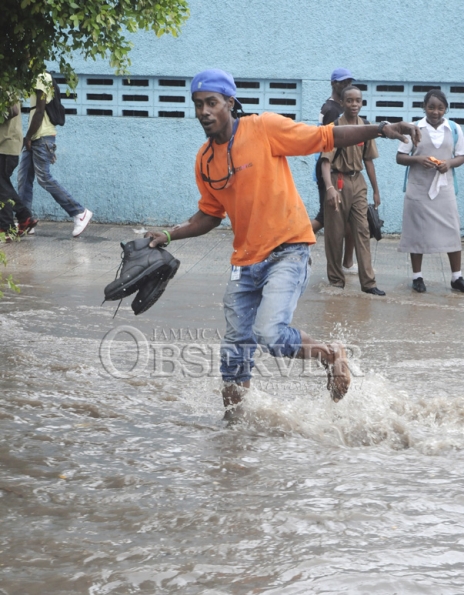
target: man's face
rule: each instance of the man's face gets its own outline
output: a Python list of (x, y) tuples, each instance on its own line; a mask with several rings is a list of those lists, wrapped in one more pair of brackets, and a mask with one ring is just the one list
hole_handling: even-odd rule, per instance
[(338, 95), (341, 95), (342, 90), (346, 87), (352, 84), (353, 80), (354, 79), (344, 79), (346, 80), (338, 81), (333, 81), (332, 83), (333, 87)]
[(193, 99), (195, 107), (195, 114), (208, 137), (216, 137), (221, 135), (227, 128), (230, 124), (231, 118), (231, 113), (234, 103), (233, 98), (225, 99), (223, 95), (219, 93), (206, 91), (198, 91), (193, 94)]

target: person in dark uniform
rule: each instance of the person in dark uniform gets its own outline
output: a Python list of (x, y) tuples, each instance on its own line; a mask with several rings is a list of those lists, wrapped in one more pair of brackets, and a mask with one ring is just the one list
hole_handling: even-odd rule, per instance
[[(343, 112), (343, 108), (341, 102), (341, 94), (344, 88), (352, 84), (354, 77), (348, 69), (344, 68), (336, 68), (331, 75), (331, 81), (332, 91), (331, 95), (322, 106), (319, 115), (319, 125), (327, 125), (335, 121)], [(320, 205), (319, 212), (311, 222), (315, 234), (324, 227), (324, 208), (325, 186), (322, 176), (321, 167), (321, 158), (320, 155), (316, 165), (316, 179), (318, 188)], [(345, 237), (345, 251), (343, 261), (343, 270), (345, 274), (358, 274), (358, 265), (353, 262), (354, 248), (354, 243), (350, 227), (348, 224)]]
[[(347, 223), (351, 225), (359, 269), (359, 278), (362, 291), (377, 296), (385, 296), (385, 292), (377, 288), (371, 261), (369, 227), (367, 217), (368, 204), (366, 182), (361, 172), (365, 167), (373, 192), (374, 203), (377, 208), (380, 204), (380, 197), (373, 160), (379, 156), (374, 139), (367, 139), (359, 144), (322, 153), (322, 173), (325, 184), (325, 248), (327, 260), (327, 275), (331, 286), (343, 288), (345, 284), (345, 277), (342, 264), (343, 239), (346, 233)], [(345, 126), (363, 126), (367, 125), (359, 115), (362, 104), (362, 94), (359, 88), (352, 85), (344, 88), (342, 95), (343, 114), (338, 119), (333, 129), (339, 129)]]

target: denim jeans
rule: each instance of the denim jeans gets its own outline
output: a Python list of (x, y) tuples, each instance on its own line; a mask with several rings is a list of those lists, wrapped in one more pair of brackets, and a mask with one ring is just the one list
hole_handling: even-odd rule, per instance
[(226, 320), (226, 332), (221, 345), (221, 374), (225, 382), (243, 382), (251, 379), (251, 371), (254, 366), (253, 356), (258, 343), (263, 346), (274, 356), (285, 357), (294, 357), (300, 348), (301, 335), (298, 330), (289, 326), (299, 299), (308, 285), (310, 272), (310, 247), (306, 244), (292, 244), (280, 250), (275, 250), (264, 261), (248, 266), (241, 267), (241, 276), (239, 280), (229, 280), (224, 299), (224, 309)]
[(11, 182), (11, 176), (18, 164), (19, 157), (15, 155), (10, 155), (0, 154), (0, 229), (7, 231), (14, 226), (14, 217), (13, 212), (15, 212), (19, 222), (25, 222), (31, 215), (30, 211), (22, 203), (18, 195)]
[(50, 167), (56, 160), (55, 149), (56, 151), (55, 136), (45, 136), (33, 141), (31, 152), (23, 149), (21, 156), (18, 172), (18, 192), (22, 202), (27, 208), (31, 209), (33, 196), (33, 184), (35, 175), (40, 186), (50, 193), (56, 202), (67, 212), (69, 216), (73, 217), (84, 212), (84, 207), (77, 202), (52, 176), (50, 172)]

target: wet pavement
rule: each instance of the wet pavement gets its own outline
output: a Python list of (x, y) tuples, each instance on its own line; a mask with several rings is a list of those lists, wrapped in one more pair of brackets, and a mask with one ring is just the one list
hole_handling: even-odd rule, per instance
[[(306, 293), (300, 301), (296, 321), (315, 335), (331, 333), (333, 323), (368, 323), (372, 319), (389, 320), (394, 328), (393, 333), (403, 339), (401, 320), (408, 320), (413, 313), (422, 313), (425, 307), (433, 319), (432, 310), (445, 308), (458, 313), (464, 311), (464, 300), (462, 295), (451, 290), (447, 255), (425, 255), (423, 270), (428, 293), (420, 295), (411, 290), (411, 273), (408, 255), (397, 252), (398, 239), (392, 236), (379, 241), (371, 240), (372, 259), (378, 286), (387, 292), (386, 299), (361, 294), (357, 275), (347, 275), (345, 290), (329, 287), (326, 276), (323, 236), (319, 236), (317, 245), (312, 248), (313, 262), (310, 285)], [(15, 310), (27, 306), (28, 300), (41, 298), (69, 307), (94, 307), (102, 303), (103, 287), (114, 278), (120, 262), (119, 242), (143, 237), (143, 227), (129, 226), (92, 225), (78, 240), (70, 236), (70, 223), (41, 222), (34, 236), (29, 236), (17, 244), (3, 245), (8, 261), (7, 274), (11, 272), (22, 288), (21, 295), (7, 294), (1, 307), (6, 309), (11, 302)], [(170, 282), (166, 294), (155, 307), (138, 319), (131, 313), (129, 300), (124, 301), (117, 319), (121, 316), (143, 329), (148, 325), (164, 324), (199, 328), (207, 323), (223, 328), (222, 295), (229, 272), (232, 236), (229, 230), (216, 230), (205, 236), (172, 243), (168, 250), (181, 261), (181, 266), (174, 280)], [(112, 304), (107, 303), (99, 313), (105, 318), (112, 309)], [(324, 302), (323, 312), (315, 304)], [(389, 332), (387, 328), (382, 327), (382, 332)]]
[(19, 296), (8, 291), (0, 302), (0, 594), (69, 594), (265, 594), (350, 593), (455, 595), (463, 591), (464, 534), (463, 509), (464, 409), (464, 346), (461, 338), (464, 310), (464, 295), (451, 291), (447, 255), (425, 255), (423, 269), (427, 293), (413, 293), (408, 256), (397, 252), (398, 239), (386, 238), (371, 245), (378, 286), (388, 292), (385, 298), (362, 294), (357, 276), (349, 276), (344, 291), (329, 287), (326, 278), (322, 237), (312, 251), (313, 267), (309, 288), (300, 300), (293, 324), (323, 340), (340, 339), (348, 344), (354, 378), (348, 395), (337, 406), (330, 401), (323, 370), (260, 357), (253, 388), (247, 399), (244, 423), (229, 427), (223, 420), (217, 353), (223, 329), (222, 298), (229, 273), (231, 231), (216, 230), (206, 236), (173, 243), (168, 249), (181, 261), (180, 269), (157, 304), (136, 318), (127, 298), (113, 319), (118, 302), (102, 303), (104, 286), (114, 278), (120, 262), (120, 242), (142, 237), (142, 228), (91, 224), (80, 239), (71, 239), (71, 223), (40, 223), (34, 236), (3, 247), (8, 259), (7, 274), (11, 272), (21, 288)]

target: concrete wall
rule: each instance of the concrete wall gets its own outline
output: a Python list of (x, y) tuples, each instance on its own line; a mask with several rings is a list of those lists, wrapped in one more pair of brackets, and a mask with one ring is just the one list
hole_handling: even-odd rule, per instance
[[(330, 93), (328, 78), (332, 69), (338, 66), (347, 66), (363, 81), (394, 81), (453, 82), (464, 81), (464, 54), (458, 51), (464, 7), (462, 0), (448, 0), (439, 7), (430, 0), (353, 0), (349, 3), (338, 0), (288, 0), (282, 3), (275, 0), (226, 0), (221, 2), (190, 0), (191, 15), (179, 38), (165, 37), (158, 39), (152, 34), (145, 32), (132, 36), (134, 44), (131, 73), (135, 75), (191, 76), (204, 68), (219, 67), (231, 72), (238, 78), (278, 78), (303, 80), (303, 120), (315, 123), (321, 105)], [(95, 211), (95, 221), (168, 225), (183, 220), (196, 210), (198, 196), (193, 173), (195, 153), (204, 139), (202, 129), (194, 119), (147, 119), (81, 116), (71, 116), (57, 138), (58, 161), (53, 170), (56, 176), (81, 203)], [(382, 200), (381, 214), (388, 232), (400, 232), (404, 168), (395, 164), (396, 142), (380, 140), (377, 168)], [(313, 160), (312, 156), (290, 159), (297, 185), (311, 215), (315, 215), (318, 205), (316, 188), (312, 178)], [(40, 217), (61, 219), (66, 214), (39, 188), (33, 201), (36, 212)], [(85, 62), (77, 56), (73, 64), (79, 74), (113, 74), (106, 62)], [(464, 198), (464, 167), (459, 175)], [(459, 201), (461, 217), (464, 222), (464, 201)]]

